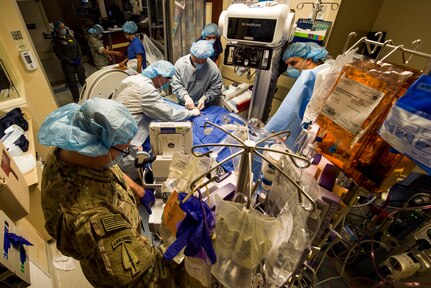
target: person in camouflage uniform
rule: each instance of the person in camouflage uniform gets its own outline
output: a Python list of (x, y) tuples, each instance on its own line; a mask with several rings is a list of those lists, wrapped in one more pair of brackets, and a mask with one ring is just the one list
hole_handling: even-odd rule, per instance
[(53, 50), (57, 57), (61, 62), (62, 69), (66, 80), (66, 84), (70, 91), (75, 102), (79, 102), (79, 90), (76, 78), (77, 77), (80, 84), (84, 86), (86, 78), (85, 71), (81, 61), (82, 54), (80, 45), (76, 40), (73, 35), (66, 27), (62, 21), (57, 21), (54, 25), (53, 36), (54, 36), (51, 43)]
[(130, 141), (137, 132), (136, 122), (126, 108), (119, 103), (108, 99), (93, 98), (81, 105), (72, 103), (55, 110), (45, 119), (38, 133), (38, 139), (41, 144), (56, 147), (48, 157), (43, 171), (42, 184), (42, 206), (45, 218), (45, 227), (50, 235), (56, 240), (58, 249), (65, 255), (75, 258), (79, 261), (85, 276), (94, 287), (200, 287), (198, 281), (187, 276), (183, 267), (164, 260), (159, 250), (151, 245), (148, 239), (140, 234), (140, 218), (137, 205), (137, 198), (147, 208), (154, 199), (150, 192), (132, 181), (119, 169), (118, 165), (114, 165), (120, 156), (126, 154)]
[(111, 60), (111, 56), (123, 57), (123, 54), (118, 51), (113, 51), (105, 48), (101, 39), (103, 35), (102, 34), (104, 29), (101, 25), (97, 24), (88, 30), (88, 32), (90, 35), (88, 41), (88, 45), (90, 49), (95, 67), (99, 69), (109, 64)]

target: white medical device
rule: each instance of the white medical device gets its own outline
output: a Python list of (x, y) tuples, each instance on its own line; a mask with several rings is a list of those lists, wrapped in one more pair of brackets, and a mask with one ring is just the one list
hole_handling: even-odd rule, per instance
[[(167, 179), (169, 172), (169, 167), (172, 160), (173, 153), (178, 152), (182, 152), (186, 154), (190, 154), (193, 143), (192, 123), (188, 121), (184, 122), (151, 122), (149, 128), (150, 141), (152, 149), (152, 153), (156, 155), (156, 158), (152, 164), (152, 170), (155, 184), (161, 183)], [(164, 203), (163, 199), (157, 198), (148, 221), (150, 230), (155, 233), (159, 233), (163, 213)]]
[(30, 50), (25, 50), (27, 51), (23, 51), (19, 52), (22, 60), (24, 64), (26, 69), (30, 71), (35, 70), (38, 66), (32, 53)]
[(80, 104), (87, 100), (93, 97), (96, 97), (112, 99), (116, 92), (122, 80), (131, 75), (126, 71), (118, 69), (102, 69), (95, 72), (88, 77), (87, 76), (86, 82), (81, 92), (80, 99)]
[(155, 179), (166, 179), (169, 172), (169, 166), (172, 160), (173, 152), (182, 152), (186, 154), (190, 154), (193, 143), (192, 123), (188, 121), (185, 122), (151, 122), (149, 127), (150, 141), (152, 149), (152, 153), (156, 155), (156, 159), (152, 164), (153, 175)]
[(219, 19), (219, 27), (228, 41), (226, 45), (224, 59), (224, 64), (239, 67), (251, 68), (256, 69), (256, 76), (249, 108), (248, 111), (248, 118), (255, 118), (266, 121), (270, 111), (272, 102), (277, 86), (279, 63), (286, 41), (290, 39), (294, 26), (295, 13), (291, 12), (288, 5), (270, 1), (264, 1), (249, 6), (245, 4), (231, 4), (228, 9), (222, 12)]
[(253, 44), (272, 45), (278, 44), (282, 39), (286, 40), (293, 26), (293, 17), (289, 12), (289, 6), (285, 4), (279, 4), (275, 2), (263, 2), (248, 6), (244, 4), (234, 4), (229, 6), (227, 10), (222, 12), (219, 19), (219, 26), (227, 40), (233, 42), (241, 42)]

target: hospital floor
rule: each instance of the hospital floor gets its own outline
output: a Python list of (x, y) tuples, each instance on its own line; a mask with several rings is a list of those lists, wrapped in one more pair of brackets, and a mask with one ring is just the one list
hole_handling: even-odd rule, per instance
[[(55, 95), (56, 101), (59, 107), (63, 106), (70, 103), (73, 103), (73, 99), (69, 89), (66, 86), (64, 82), (63, 84), (57, 85), (52, 87), (53, 90)], [(96, 68), (84, 60), (83, 64), (85, 71), (85, 73), (87, 77), (89, 76), (97, 70)], [(80, 92), (82, 88), (79, 84), (78, 88), (79, 86)]]

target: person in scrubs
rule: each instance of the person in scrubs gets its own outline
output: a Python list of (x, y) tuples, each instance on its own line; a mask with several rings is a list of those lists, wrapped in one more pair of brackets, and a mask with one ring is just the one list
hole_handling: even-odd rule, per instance
[(138, 28), (136, 24), (132, 21), (126, 21), (122, 27), (123, 33), (124, 31), (125, 36), (130, 42), (127, 49), (127, 58), (120, 63), (120, 66), (125, 66), (127, 62), (129, 66), (132, 66), (128, 62), (132, 62), (132, 60), (136, 61), (136, 69), (135, 69), (137, 73), (141, 73), (143, 69), (145, 69), (147, 65), (146, 62), (146, 53), (143, 45), (140, 39), (136, 35)]
[(211, 42), (204, 40), (200, 40), (192, 44), (190, 51), (191, 53), (180, 58), (175, 64), (175, 73), (172, 80), (171, 86), (173, 94), (177, 96), (179, 104), (184, 106), (190, 110), (197, 108), (201, 110), (209, 105), (217, 105), (220, 99), (221, 89), (223, 83), (221, 73), (218, 67), (210, 58), (214, 53), (214, 49)]
[(287, 47), (282, 57), (282, 59), (287, 66), (286, 75), (292, 78), (296, 78), (296, 81), (284, 99), (276, 112), (263, 128), (269, 132), (279, 132), (288, 129), (291, 133), (285, 144), (290, 148), (294, 150), (295, 142), (302, 130), (302, 122), (305, 110), (313, 94), (315, 83), (320, 71), (328, 70), (332, 62), (330, 61), (325, 62), (328, 53), (326, 49), (313, 42), (308, 42), (304, 43), (294, 43)]
[(160, 94), (160, 90), (165, 88), (169, 83), (175, 72), (174, 66), (170, 62), (163, 60), (159, 60), (150, 65), (140, 74), (127, 77), (122, 81), (113, 99), (123, 104), (130, 112), (133, 116), (139, 128), (138, 132), (131, 142), (130, 151), (130, 155), (124, 158), (121, 163), (122, 170), (133, 179), (137, 179), (137, 172), (134, 166), (134, 159), (139, 148), (146, 140), (149, 134), (149, 124), (153, 121), (160, 121), (171, 122), (183, 121), (193, 116), (199, 116), (200, 110), (196, 108), (190, 110), (186, 109), (182, 106), (174, 104), (173, 102), (165, 101)]
[(219, 30), (217, 25), (214, 23), (208, 23), (204, 28), (201, 33), (201, 37), (196, 41), (202, 40), (206, 40), (209, 41), (213, 44), (214, 52), (212, 56), (209, 58), (215, 62), (217, 66), (219, 66), (221, 57), (221, 54), (223, 51), (222, 43), (221, 43)]

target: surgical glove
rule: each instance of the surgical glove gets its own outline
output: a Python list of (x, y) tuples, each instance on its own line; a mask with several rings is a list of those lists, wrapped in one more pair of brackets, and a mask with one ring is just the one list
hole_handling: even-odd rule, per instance
[(202, 96), (199, 100), (198, 103), (198, 107), (196, 107), (200, 110), (203, 110), (201, 109), (205, 108), (205, 102), (207, 99), (207, 97), (206, 96)]
[(193, 100), (189, 95), (185, 95), (187, 96), (184, 96), (185, 103), (185, 107), (190, 110), (194, 109), (195, 107)]
[(186, 216), (179, 226), (177, 232), (175, 241), (169, 246), (164, 255), (165, 259), (171, 260), (185, 247), (184, 253), (186, 256), (197, 257), (203, 249), (213, 265), (217, 260), (210, 235), (211, 230), (215, 228), (215, 218), (213, 213), (206, 203), (193, 196), (188, 199), (184, 204), (182, 201), (188, 195), (185, 193), (180, 193), (178, 196), (179, 204), (180, 208), (186, 213)]
[(78, 57), (73, 59), (73, 64), (75, 65), (79, 65), (81, 61), (82, 60)]
[(149, 214), (152, 214), (151, 206), (155, 203), (155, 199), (156, 200), (154, 195), (153, 190), (149, 189), (150, 188), (145, 188), (145, 193), (143, 197), (139, 199), (141, 204), (143, 205)]
[(193, 108), (195, 109), (191, 110), (190, 111), (191, 116), (199, 116), (201, 112), (198, 108)]

